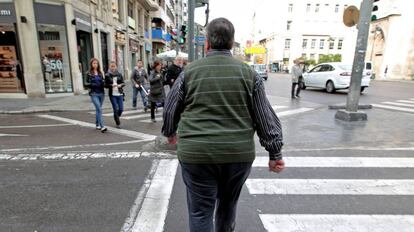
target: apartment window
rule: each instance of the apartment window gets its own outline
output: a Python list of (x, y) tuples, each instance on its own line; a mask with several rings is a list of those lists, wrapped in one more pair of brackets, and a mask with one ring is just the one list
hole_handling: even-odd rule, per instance
[(120, 15), (120, 9), (121, 5), (119, 1), (120, 0), (112, 0), (112, 13), (113, 17), (119, 20), (120, 20), (121, 16)]
[(342, 48), (343, 43), (343, 39), (339, 39), (338, 44), (338, 50), (341, 50)]
[(306, 11), (306, 12), (310, 12), (311, 4), (307, 4)]
[(285, 49), (290, 49), (290, 45), (291, 39), (285, 39)]
[(311, 44), (311, 49), (314, 49), (316, 45), (316, 39), (312, 39)]
[(288, 12), (292, 12), (293, 10), (293, 4), (289, 4), (288, 11)]
[(307, 55), (306, 57), (306, 53), (302, 53), (301, 57), (306, 59)]
[(338, 13), (339, 11), (339, 4), (335, 5), (335, 13)]
[(320, 8), (320, 4), (316, 4), (315, 9), (315, 13), (318, 13)]
[(344, 5), (344, 11), (348, 6), (349, 5)]
[(321, 39), (320, 42), (320, 47), (319, 45), (320, 49), (324, 49), (325, 40), (323, 39)]
[(308, 39), (303, 39), (302, 46), (303, 49), (307, 48), (307, 45)]
[(134, 10), (133, 4), (130, 2), (128, 2), (128, 16), (132, 18), (134, 18), (133, 10)]
[(329, 42), (329, 49), (332, 49), (330, 50), (334, 49), (334, 44), (335, 40), (334, 39), (330, 39)]
[(315, 57), (315, 54), (313, 53), (311, 54), (310, 55), (310, 59), (313, 59), (314, 61)]
[(292, 21), (287, 21), (287, 30), (289, 31), (291, 29), (291, 25)]

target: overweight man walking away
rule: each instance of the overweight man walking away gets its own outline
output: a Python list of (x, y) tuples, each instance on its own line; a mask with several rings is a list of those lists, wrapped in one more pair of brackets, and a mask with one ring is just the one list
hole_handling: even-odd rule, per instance
[(187, 189), (187, 200), (189, 215), (189, 226), (191, 232), (226, 232), (235, 231), (235, 222), (237, 203), (242, 187), (250, 173), (251, 167), (255, 157), (255, 148), (254, 135), (256, 130), (261, 143), (269, 153), (269, 170), (278, 173), (284, 169), (284, 162), (282, 158), (281, 149), (283, 145), (281, 124), (266, 97), (262, 80), (249, 66), (232, 57), (231, 51), (234, 40), (234, 28), (232, 23), (224, 18), (219, 18), (210, 22), (207, 28), (207, 58), (190, 63), (180, 75), (173, 87), (167, 99), (164, 114), (163, 135), (167, 137), (170, 142), (174, 142), (178, 135), (177, 153), (181, 166), (183, 179)]

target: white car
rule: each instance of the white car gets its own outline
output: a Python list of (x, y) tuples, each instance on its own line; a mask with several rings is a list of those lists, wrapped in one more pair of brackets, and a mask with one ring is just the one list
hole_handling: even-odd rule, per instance
[[(348, 89), (350, 85), (350, 82), (352, 70), (352, 65), (344, 63), (326, 63), (320, 64), (316, 66), (308, 72), (303, 74), (303, 83), (301, 84), (301, 88), (304, 89), (308, 87), (312, 87), (326, 89), (327, 93), (332, 93), (336, 91), (342, 89)], [(371, 72), (364, 69), (363, 74), (361, 85), (361, 93), (369, 86), (370, 82)]]

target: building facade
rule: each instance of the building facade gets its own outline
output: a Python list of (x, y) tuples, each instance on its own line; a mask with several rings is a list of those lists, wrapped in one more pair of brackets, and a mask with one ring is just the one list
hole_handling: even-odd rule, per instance
[[(261, 12), (256, 11), (254, 18), (253, 34), (255, 44), (260, 44), (268, 49), (266, 54), (261, 55), (260, 59), (265, 63), (271, 66), (271, 70), (278, 70), (289, 69), (293, 64), (294, 60), (301, 57), (318, 62), (319, 58), (323, 55), (336, 54), (341, 54), (342, 61), (352, 63), (357, 35), (357, 28), (349, 28), (344, 25), (342, 20), (344, 9), (351, 5), (360, 6), (361, 0), (338, 0), (334, 1), (320, 0), (310, 0), (306, 1), (298, 0), (284, 0), (282, 1), (265, 1), (266, 6), (260, 5)], [(269, 17), (269, 15), (274, 15), (278, 17)]]
[(372, 15), (373, 19), (371, 23), (366, 60), (371, 60), (373, 64), (373, 71), (377, 79), (401, 79), (414, 80), (414, 16), (411, 11), (413, 5), (411, 1), (393, 0), (380, 0), (375, 3)]
[(147, 65), (152, 59), (153, 55), (151, 13), (159, 10), (160, 6), (157, 1), (151, 0), (30, 0), (26, 1), (18, 0), (0, 0), (0, 97), (42, 97), (62, 95), (81, 94), (85, 92), (84, 83), (85, 74), (89, 67), (89, 62), (92, 57), (98, 58), (104, 70), (108, 68), (108, 63), (112, 60), (116, 62), (120, 71), (128, 78), (138, 59), (143, 60)]

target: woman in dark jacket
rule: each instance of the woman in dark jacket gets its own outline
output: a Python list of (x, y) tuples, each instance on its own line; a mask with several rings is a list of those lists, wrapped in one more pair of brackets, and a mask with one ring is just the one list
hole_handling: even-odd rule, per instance
[(151, 121), (155, 123), (156, 122), (155, 117), (155, 113), (156, 103), (160, 103), (163, 104), (164, 102), (165, 96), (164, 89), (162, 81), (162, 74), (161, 70), (162, 66), (160, 61), (155, 61), (154, 64), (153, 69), (151, 72), (150, 77), (149, 75), (150, 89), (148, 99), (150, 101), (151, 105)]
[(105, 93), (104, 90), (104, 77), (100, 67), (99, 62), (96, 58), (92, 58), (89, 66), (90, 68), (86, 76), (85, 87), (89, 88), (89, 93), (92, 102), (95, 107), (96, 113), (96, 129), (101, 131), (103, 133), (107, 131), (107, 129), (104, 125), (102, 114), (102, 107), (104, 100)]
[(117, 70), (117, 66), (115, 62), (111, 61), (109, 65), (109, 69), (105, 76), (105, 88), (108, 88), (108, 94), (112, 105), (114, 118), (116, 125), (117, 128), (120, 128), (120, 116), (122, 115), (124, 107), (123, 105), (124, 97), (123, 87), (125, 86), (124, 79), (121, 73)]

